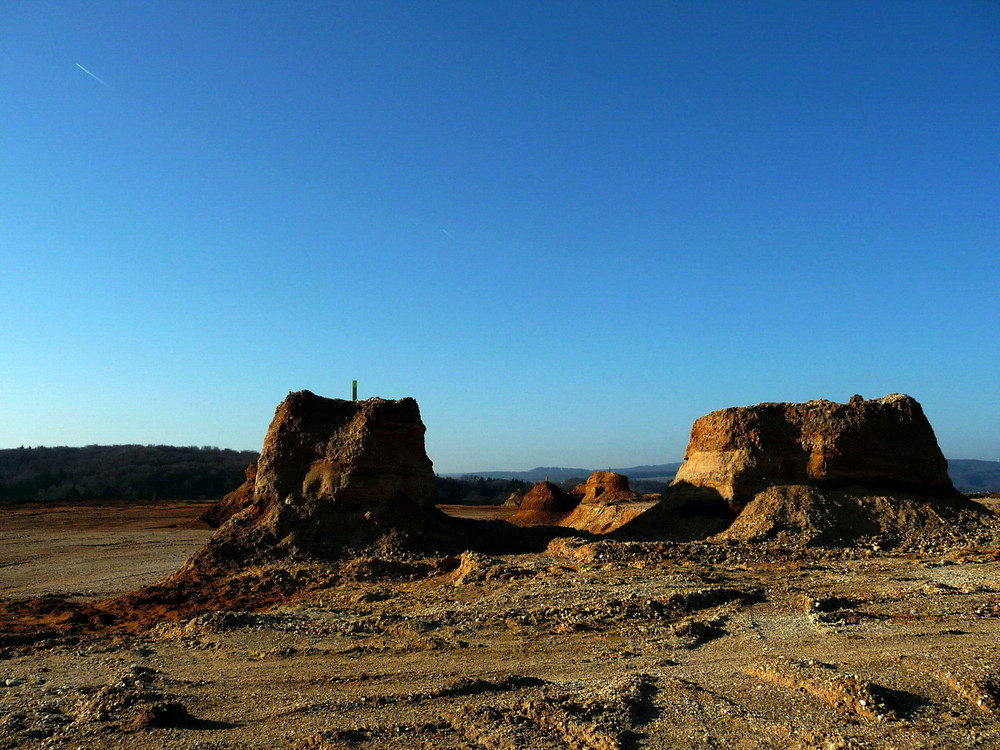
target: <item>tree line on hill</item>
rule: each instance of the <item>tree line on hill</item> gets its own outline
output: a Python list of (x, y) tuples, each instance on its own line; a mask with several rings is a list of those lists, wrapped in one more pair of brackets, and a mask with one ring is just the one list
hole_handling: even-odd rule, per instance
[(217, 500), (244, 482), (246, 466), (258, 459), (255, 451), (238, 451), (213, 447), (179, 447), (159, 445), (124, 445), (104, 446), (92, 445), (84, 447), (37, 447), (0, 450), (0, 502), (19, 501), (76, 500), (139, 500), (144, 499)]
[[(84, 447), (45, 447), (0, 449), (0, 502), (67, 500), (217, 500), (243, 483), (245, 467), (258, 459), (258, 452), (204, 447), (180, 447), (157, 445), (127, 445), (105, 446), (92, 445)], [(525, 491), (542, 478), (551, 478), (568, 491), (585, 480), (590, 471), (549, 467), (497, 477), (485, 475), (440, 476), (436, 477), (440, 504), (501, 504), (514, 491)], [(965, 492), (995, 492), (1000, 490), (1000, 462), (969, 460), (950, 460), (948, 469), (957, 488)], [(663, 492), (679, 463), (653, 467), (634, 467), (630, 470), (618, 470), (630, 477), (632, 489), (640, 493)]]
[[(93, 445), (84, 447), (32, 447), (0, 450), (0, 503), (17, 501), (170, 500), (190, 500), (213, 501), (220, 499), (243, 483), (247, 466), (257, 460), (259, 454), (254, 451), (238, 451), (213, 447), (179, 447), (160, 445)], [(514, 491), (526, 491), (532, 484), (523, 480), (491, 479), (477, 476), (450, 478), (438, 476), (439, 502), (449, 504), (500, 504)]]

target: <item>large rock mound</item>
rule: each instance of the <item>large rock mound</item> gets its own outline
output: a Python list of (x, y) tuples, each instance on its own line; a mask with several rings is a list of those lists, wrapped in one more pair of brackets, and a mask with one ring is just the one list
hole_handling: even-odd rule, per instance
[(822, 400), (800, 403), (768, 403), (713, 412), (695, 421), (684, 462), (661, 503), (620, 530), (618, 535), (627, 538), (656, 538), (685, 541), (718, 535), (719, 540), (827, 545), (845, 545), (872, 541), (881, 544), (919, 546), (935, 541), (950, 544), (993, 532), (993, 515), (955, 490), (948, 476), (946, 461), (919, 403), (910, 396), (895, 394), (868, 401), (857, 395), (845, 404)]
[(757, 494), (774, 485), (805, 485), (831, 490), (856, 485), (872, 491), (906, 492), (935, 497), (952, 497), (957, 494), (947, 474), (947, 463), (919, 403), (909, 395), (895, 394), (867, 401), (856, 395), (846, 404), (823, 400), (800, 403), (764, 403), (748, 407), (736, 407), (715, 411), (695, 421), (684, 462), (671, 485), (673, 492), (706, 499), (721, 499), (738, 509)]
[(213, 517), (220, 519), (231, 516), (212, 539), (203, 554), (191, 560), (195, 565), (206, 556), (216, 561), (219, 557), (253, 558), (300, 552), (327, 557), (371, 544), (390, 535), (397, 539), (408, 537), (429, 544), (450, 534), (447, 518), (434, 508), (436, 488), (432, 464), (424, 449), (424, 428), (415, 399), (388, 400), (377, 398), (357, 402), (323, 398), (308, 391), (293, 392), (277, 407), (255, 469), (247, 472), (247, 483), (225, 499)]

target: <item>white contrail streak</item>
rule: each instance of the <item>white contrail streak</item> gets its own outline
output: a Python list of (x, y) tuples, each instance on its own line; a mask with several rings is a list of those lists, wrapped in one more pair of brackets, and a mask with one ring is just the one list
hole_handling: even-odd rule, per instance
[(455, 240), (455, 237), (447, 230), (442, 228), (442, 232), (447, 236), (453, 240)]
[(110, 85), (78, 63), (76, 63), (76, 66), (88, 75), (110, 90), (115, 91)]

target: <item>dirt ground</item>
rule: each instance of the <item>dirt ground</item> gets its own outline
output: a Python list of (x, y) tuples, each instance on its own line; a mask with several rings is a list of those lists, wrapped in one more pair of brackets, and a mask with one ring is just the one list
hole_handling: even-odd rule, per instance
[[(810, 551), (745, 545), (587, 542), (568, 533), (542, 553), (492, 557), (466, 552), (447, 573), (421, 579), (373, 563), (359, 564), (352, 577), (293, 604), (262, 612), (216, 611), (133, 635), (67, 637), (0, 645), (0, 750), (20, 748), (344, 749), (404, 748), (497, 750), (519, 748), (633, 749), (646, 748), (1000, 748), (1000, 548), (931, 551), (919, 557), (870, 549)], [(203, 505), (167, 503), (27, 506), (0, 509), (0, 597), (17, 598), (53, 593), (96, 599), (130, 591), (178, 568), (211, 533), (194, 523)], [(463, 509), (461, 513), (486, 519), (495, 509)]]

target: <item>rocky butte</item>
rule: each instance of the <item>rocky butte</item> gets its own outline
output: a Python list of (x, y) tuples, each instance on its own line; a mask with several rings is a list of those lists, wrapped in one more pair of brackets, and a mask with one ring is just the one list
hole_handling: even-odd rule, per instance
[(821, 399), (802, 403), (765, 403), (716, 411), (695, 420), (685, 458), (662, 503), (623, 529), (622, 533), (683, 539), (703, 538), (721, 532), (720, 538), (759, 541), (777, 538), (787, 541), (830, 544), (851, 543), (860, 538), (879, 538), (892, 542), (914, 534), (941, 533), (984, 520), (983, 509), (955, 491), (947, 472), (947, 464), (920, 404), (909, 395), (893, 394), (868, 401), (857, 395), (844, 404)]
[(358, 550), (389, 535), (428, 545), (455, 535), (450, 519), (435, 508), (437, 493), (432, 464), (425, 451), (423, 425), (416, 400), (409, 398), (394, 400), (374, 398), (358, 402), (324, 398), (305, 390), (292, 393), (277, 407), (256, 466), (248, 469), (246, 482), (205, 515), (217, 522), (225, 521), (205, 551), (243, 558), (269, 554), (303, 553), (333, 558), (348, 550)]

